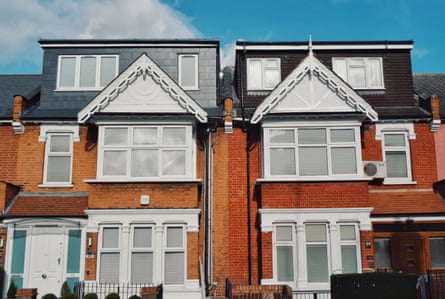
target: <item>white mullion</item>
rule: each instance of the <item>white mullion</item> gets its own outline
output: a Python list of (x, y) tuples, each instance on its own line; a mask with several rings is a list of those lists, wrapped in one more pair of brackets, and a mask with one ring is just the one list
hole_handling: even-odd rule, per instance
[(74, 56), (75, 60), (75, 67), (74, 84), (74, 89), (80, 89), (80, 69), (81, 61), (82, 57), (86, 57), (84, 56)]
[(96, 61), (96, 67), (95, 78), (95, 82), (94, 87), (98, 89), (98, 88), (102, 87), (100, 85), (101, 71), (102, 55), (97, 55), (96, 57), (95, 55)]

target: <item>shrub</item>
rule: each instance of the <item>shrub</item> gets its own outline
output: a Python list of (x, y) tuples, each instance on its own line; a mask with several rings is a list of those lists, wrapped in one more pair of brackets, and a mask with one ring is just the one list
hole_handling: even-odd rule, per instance
[(44, 295), (43, 295), (41, 299), (58, 299), (56, 295), (52, 293), (48, 293)]
[(66, 295), (61, 298), (63, 299), (78, 299), (76, 294), (74, 293), (67, 293), (69, 294), (64, 294)]
[(104, 298), (107, 299), (120, 299), (120, 296), (116, 293), (110, 293)]
[(15, 298), (16, 296), (17, 288), (14, 282), (11, 280), (7, 293), (7, 298)]
[(128, 298), (129, 299), (141, 299), (141, 297), (137, 295), (133, 295)]
[(98, 299), (98, 297), (96, 293), (88, 293), (84, 295), (83, 299)]
[(69, 286), (66, 280), (62, 285), (60, 293), (60, 294), (63, 299), (66, 295), (71, 294), (71, 291)]

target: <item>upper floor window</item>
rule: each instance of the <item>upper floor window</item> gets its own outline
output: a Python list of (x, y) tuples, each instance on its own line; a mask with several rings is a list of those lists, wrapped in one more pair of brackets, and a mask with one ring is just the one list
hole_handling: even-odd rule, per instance
[(193, 145), (192, 126), (164, 126), (148, 125), (146, 126), (109, 126), (101, 127), (100, 136), (100, 143), (101, 147), (98, 168), (99, 177), (106, 179), (116, 179), (120, 180), (133, 179), (192, 178), (194, 174), (192, 145)]
[(254, 90), (270, 90), (274, 89), (277, 84), (281, 81), (280, 60), (279, 58), (248, 58), (247, 61), (247, 88), (249, 91)]
[(264, 130), (265, 159), (264, 166), (266, 178), (291, 177), (307, 178), (336, 177), (349, 177), (359, 175), (360, 171), (358, 167), (361, 155), (360, 148), (360, 135), (358, 127), (290, 127), (275, 128), (271, 127)]
[(380, 139), (382, 143), (383, 160), (385, 161), (386, 169), (386, 177), (383, 183), (390, 184), (399, 184), (414, 183), (412, 180), (411, 157), (410, 150), (410, 139), (415, 139), (414, 128), (412, 123), (408, 123), (406, 124), (378, 124), (376, 128), (376, 139)]
[(39, 141), (45, 141), (45, 155), (43, 171), (43, 186), (48, 187), (48, 186), (55, 187), (64, 187), (71, 186), (72, 182), (72, 170), (73, 148), (73, 141), (79, 141), (78, 126), (41, 125), (40, 132)]
[(62, 90), (97, 90), (102, 88), (107, 85), (110, 81), (116, 77), (118, 70), (118, 55), (78, 55), (76, 56), (59, 56), (58, 80), (57, 89)]
[(198, 79), (198, 55), (194, 54), (182, 54), (178, 56), (178, 62), (179, 84), (183, 89), (188, 90), (196, 90), (199, 88)]
[(356, 89), (384, 89), (383, 71), (382, 58), (378, 57), (345, 57), (347, 58), (334, 57), (332, 63), (334, 72)]

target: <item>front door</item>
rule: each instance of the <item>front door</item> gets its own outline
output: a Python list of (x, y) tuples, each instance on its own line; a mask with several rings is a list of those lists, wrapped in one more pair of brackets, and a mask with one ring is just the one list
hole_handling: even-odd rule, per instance
[(421, 238), (411, 237), (413, 238), (408, 238), (394, 239), (394, 245), (392, 254), (394, 263), (393, 269), (398, 272), (402, 272), (410, 274), (415, 274), (417, 275), (425, 273), (424, 265), (423, 252), (423, 242)]
[(64, 235), (62, 229), (54, 227), (55, 228), (48, 227), (44, 228), (35, 228), (32, 233), (31, 239), (30, 266), (30, 278), (29, 287), (38, 289), (39, 297), (43, 296), (45, 294), (52, 293), (59, 297), (63, 277)]

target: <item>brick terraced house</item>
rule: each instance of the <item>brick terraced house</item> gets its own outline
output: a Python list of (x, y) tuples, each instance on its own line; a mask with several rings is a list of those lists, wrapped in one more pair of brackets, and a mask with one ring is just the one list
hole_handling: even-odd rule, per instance
[(438, 180), (437, 122), (430, 105), (415, 99), (410, 58), (412, 41), (310, 42), (236, 42), (235, 66), (220, 70), (218, 40), (41, 40), (43, 66), (42, 75), (0, 75), (0, 199), (3, 225), (0, 231), (0, 258), (5, 270), (5, 286), (12, 281), (20, 288), (37, 288), (39, 297), (50, 292), (59, 295), (62, 284), (76, 285), (162, 286), (163, 298), (201, 298), (205, 296), (225, 296), (227, 288), (233, 285), (243, 292), (270, 291), (281, 285), (290, 286), (295, 299), (305, 293), (329, 294), (329, 274), (375, 271), (398, 271), (422, 275), (429, 269), (445, 267), (445, 203), (433, 186)]

